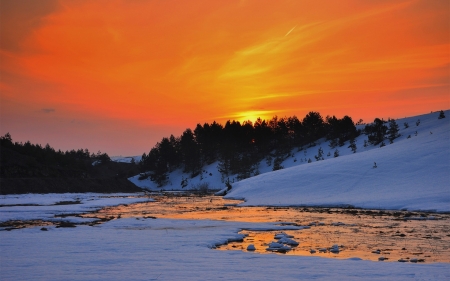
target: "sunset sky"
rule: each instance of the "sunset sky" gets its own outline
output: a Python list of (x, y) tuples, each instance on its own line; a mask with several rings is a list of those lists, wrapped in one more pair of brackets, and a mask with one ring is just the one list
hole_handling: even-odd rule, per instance
[(87, 148), (92, 152), (102, 151), (111, 155), (139, 155), (150, 150), (162, 137), (181, 134), (186, 128), (194, 128), (196, 124), (216, 121), (223, 124), (227, 120), (270, 119), (273, 115), (303, 117), (310, 111), (318, 111), (323, 115), (350, 116), (356, 121), (361, 118), (368, 123), (376, 117), (397, 118), (450, 108), (450, 2), (446, 0), (379, 1), (369, 0), (311, 1), (209, 0), (199, 1), (145, 0), (115, 1), (0, 0), (0, 118), (0, 134), (10, 133), (15, 141), (49, 144), (60, 150)]

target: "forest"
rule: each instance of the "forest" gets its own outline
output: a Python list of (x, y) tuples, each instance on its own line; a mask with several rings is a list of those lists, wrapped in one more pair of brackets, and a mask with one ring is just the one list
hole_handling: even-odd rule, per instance
[(103, 153), (99, 151), (96, 154), (90, 153), (88, 149), (82, 149), (66, 151), (56, 150), (47, 143), (44, 147), (39, 144), (32, 144), (29, 140), (24, 143), (20, 142), (13, 142), (11, 135), (8, 133), (1, 137), (0, 138), (0, 144), (3, 154), (7, 149), (19, 154), (32, 157), (41, 164), (46, 165), (56, 165), (63, 167), (81, 171), (85, 169), (87, 165), (92, 165), (93, 161), (107, 162), (111, 160), (107, 153)]
[[(223, 179), (232, 174), (237, 175), (238, 179), (244, 179), (258, 174), (257, 165), (261, 160), (273, 161), (273, 170), (282, 169), (281, 162), (288, 157), (294, 148), (301, 149), (314, 146), (319, 139), (324, 138), (330, 141), (330, 146), (342, 146), (345, 142), (355, 138), (362, 132), (356, 126), (351, 117), (345, 116), (341, 119), (329, 116), (323, 118), (319, 112), (311, 111), (301, 120), (295, 116), (279, 118), (275, 116), (269, 120), (263, 120), (259, 118), (254, 122), (246, 121), (241, 124), (239, 121), (228, 121), (223, 125), (215, 122), (211, 123), (199, 124), (193, 130), (188, 128), (178, 137), (173, 136), (165, 137), (152, 148), (148, 154), (144, 153), (140, 161), (141, 179), (148, 178), (156, 182), (159, 186), (163, 186), (166, 182), (168, 174), (175, 169), (182, 168), (184, 173), (188, 173), (192, 177), (196, 177), (202, 170), (203, 166), (219, 161), (218, 169)], [(386, 121), (381, 121), (381, 125), (385, 126)], [(362, 124), (361, 120), (356, 124)]]
[(13, 142), (11, 135), (8, 133), (0, 138), (0, 194), (41, 193), (93, 192), (137, 192), (141, 189), (128, 181), (128, 177), (135, 175), (139, 172), (137, 165), (126, 163), (117, 163), (111, 160), (108, 154), (100, 152), (90, 153), (88, 149), (82, 149), (66, 151), (56, 150), (48, 144), (43, 147), (39, 144)]

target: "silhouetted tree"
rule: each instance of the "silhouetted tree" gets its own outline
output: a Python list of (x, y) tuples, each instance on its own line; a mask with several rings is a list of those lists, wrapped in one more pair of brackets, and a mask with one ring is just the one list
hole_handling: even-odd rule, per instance
[(356, 153), (357, 148), (356, 146), (355, 139), (351, 139), (350, 141), (350, 145), (347, 147), (352, 148), (350, 149), (354, 152), (352, 153)]
[(375, 118), (374, 122), (371, 124), (366, 125), (364, 130), (368, 136), (368, 140), (370, 144), (376, 145), (383, 141), (387, 132), (387, 126), (385, 125), (386, 121), (384, 121), (378, 118)]
[(299, 147), (303, 145), (304, 143), (304, 128), (301, 122), (296, 116), (292, 116), (292, 117), (287, 118), (289, 139), (290, 139), (292, 144), (291, 146), (295, 146)]
[(283, 161), (284, 160), (280, 157), (276, 157), (278, 158), (275, 158), (273, 168), (272, 170), (274, 171), (279, 170), (285, 168), (281, 165)]
[(194, 135), (191, 129), (186, 129), (183, 133), (181, 137), (180, 144), (181, 151), (182, 161), (184, 165), (184, 172), (191, 173), (192, 176), (199, 173), (202, 167), (200, 150), (195, 140)]
[(321, 147), (318, 149), (318, 154), (316, 155), (315, 156), (316, 161), (324, 160), (323, 155), (323, 151)]
[(354, 138), (359, 134), (357, 129), (351, 118), (345, 115), (342, 119), (337, 119), (334, 115), (333, 117), (327, 116), (325, 126), (327, 139), (331, 140), (330, 143), (330, 147), (333, 148), (337, 145), (343, 146), (346, 141), (352, 138)]
[(394, 139), (399, 137), (400, 136), (399, 131), (399, 127), (395, 120), (396, 119), (390, 119), (389, 122), (389, 128), (388, 132), (389, 136), (388, 138), (392, 144)]
[(320, 138), (324, 136), (324, 122), (322, 117), (320, 113), (311, 111), (305, 117), (302, 122), (303, 126), (305, 129), (305, 138), (307, 142), (312, 143), (313, 143)]
[(334, 157), (336, 157), (334, 158), (339, 157), (339, 151), (337, 148), (334, 152)]

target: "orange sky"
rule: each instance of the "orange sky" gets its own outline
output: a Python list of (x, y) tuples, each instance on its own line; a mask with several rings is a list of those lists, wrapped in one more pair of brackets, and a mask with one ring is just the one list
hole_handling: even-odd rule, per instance
[(268, 119), (275, 115), (304, 117), (309, 111), (318, 111), (323, 115), (350, 116), (355, 120), (373, 121), (374, 117), (397, 118), (450, 108), (450, 5), (448, 0), (376, 1), (371, 0), (339, 1), (262, 1), (258, 0), (224, 1), (119, 0), (89, 1), (0, 0), (0, 77), (1, 135), (10, 132), (14, 140), (45, 144), (49, 143), (57, 149), (87, 148), (91, 151), (101, 150), (111, 155), (142, 155), (164, 136), (179, 135), (188, 127), (194, 128), (197, 123), (217, 121), (223, 124), (227, 119), (254, 120), (259, 116)]

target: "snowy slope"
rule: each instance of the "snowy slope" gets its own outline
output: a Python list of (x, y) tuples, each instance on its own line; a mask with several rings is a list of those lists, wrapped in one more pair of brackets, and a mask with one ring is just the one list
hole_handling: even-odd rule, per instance
[[(170, 173), (168, 183), (167, 185), (161, 188), (157, 186), (157, 184), (149, 179), (139, 180), (139, 174), (133, 177), (127, 178), (135, 185), (144, 189), (153, 190), (158, 190), (162, 189), (167, 190), (188, 190), (195, 189), (197, 185), (204, 182), (208, 183), (211, 189), (222, 189), (225, 185), (222, 181), (221, 174), (217, 168), (218, 163), (216, 162), (212, 164), (205, 166), (201, 174), (193, 178), (190, 177), (190, 175), (182, 172), (182, 169), (178, 169)], [(183, 187), (181, 183), (185, 181), (187, 186)]]
[[(447, 118), (438, 120), (438, 112), (420, 116), (397, 120), (401, 130), (402, 137), (395, 140), (393, 144), (388, 144), (381, 148), (371, 146), (363, 152), (352, 154), (347, 151), (347, 155), (284, 169), (274, 172), (262, 174), (233, 184), (233, 189), (228, 193), (227, 198), (245, 198), (245, 205), (296, 205), (335, 206), (350, 205), (366, 208), (373, 208), (450, 211), (450, 111), (445, 111)], [(358, 151), (363, 139), (368, 137), (363, 135), (357, 141)], [(402, 124), (407, 121), (410, 126), (407, 130)], [(420, 124), (416, 127), (416, 121), (420, 119)], [(375, 161), (378, 168), (373, 168)]]

